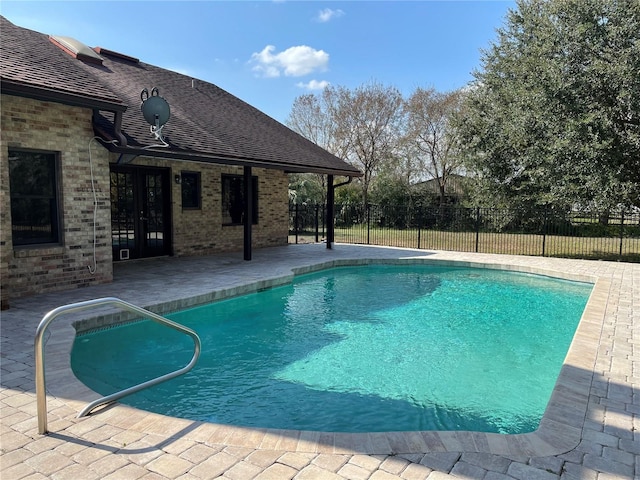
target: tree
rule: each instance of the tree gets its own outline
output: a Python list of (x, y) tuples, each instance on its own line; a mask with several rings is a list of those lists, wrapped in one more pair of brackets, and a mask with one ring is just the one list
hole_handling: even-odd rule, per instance
[(481, 66), (466, 96), (464, 115), (456, 121), (468, 164), (484, 183), (486, 199), (521, 206), (548, 205), (566, 208), (578, 205), (607, 209), (620, 205), (640, 205), (640, 2), (619, 0), (518, 0), (516, 9), (508, 12), (505, 26), (498, 30), (498, 40), (483, 54)]
[[(323, 104), (323, 97), (319, 97), (312, 94), (307, 94), (297, 97), (294, 101), (291, 111), (286, 121), (287, 125), (293, 130), (333, 154), (339, 153), (333, 133), (332, 125), (326, 108)], [(306, 174), (302, 173), (290, 175), (290, 200), (294, 203), (326, 203), (326, 176), (321, 174)]]
[(324, 175), (318, 174), (293, 173), (289, 175), (289, 202), (293, 204), (302, 204), (307, 205), (322, 204), (326, 203), (326, 184)]
[(392, 159), (400, 141), (403, 116), (403, 98), (398, 89), (390, 86), (386, 87), (376, 82), (371, 82), (352, 91), (342, 87), (333, 88), (328, 86), (329, 94), (333, 98), (331, 114), (336, 126), (336, 135), (340, 142), (346, 149), (348, 161), (362, 170), (363, 176), (360, 180), (363, 204), (367, 204), (369, 193), (373, 178), (381, 166)]
[(305, 94), (296, 98), (286, 122), (291, 129), (340, 158), (347, 158), (347, 146), (339, 135), (339, 125), (336, 124), (337, 96), (338, 89), (328, 86), (323, 91), (321, 95)]
[(459, 113), (463, 96), (460, 91), (441, 93), (431, 89), (417, 88), (407, 101), (405, 107), (407, 118), (407, 125), (406, 142), (410, 150), (410, 156), (418, 159), (423, 178), (436, 180), (439, 188), (440, 205), (445, 204), (447, 182), (452, 174), (459, 173), (462, 166), (462, 158), (458, 151), (458, 142), (456, 136), (456, 132), (451, 123), (454, 116)]
[(401, 93), (395, 87), (389, 87), (373, 82), (352, 90), (339, 86), (327, 86), (320, 95), (304, 95), (296, 98), (287, 121), (289, 127), (330, 152), (363, 170), (364, 176), (358, 180), (361, 186), (363, 203), (368, 203), (368, 195), (375, 175), (382, 165), (391, 160), (398, 146), (402, 124), (402, 111), (403, 101)]

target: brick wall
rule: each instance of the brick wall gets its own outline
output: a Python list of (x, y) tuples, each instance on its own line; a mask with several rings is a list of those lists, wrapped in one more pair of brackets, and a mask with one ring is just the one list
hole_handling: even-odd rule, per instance
[[(137, 157), (132, 164), (140, 165), (171, 168), (172, 227), (173, 252), (177, 256), (204, 255), (223, 252), (243, 251), (243, 225), (222, 225), (222, 174), (243, 174), (243, 168), (211, 164), (179, 162), (145, 157)], [(252, 247), (257, 248), (287, 244), (288, 228), (288, 175), (279, 170), (252, 168), (252, 175), (258, 177), (258, 224), (252, 227)], [(182, 205), (181, 186), (173, 181), (174, 175), (181, 175), (182, 171), (200, 173), (201, 187), (201, 209), (183, 210)]]
[[(91, 275), (88, 266), (93, 267), (93, 196), (89, 158), (89, 143), (93, 137), (91, 110), (6, 95), (2, 95), (1, 114), (2, 137), (0, 142), (0, 273), (3, 306), (11, 299), (49, 291), (62, 290), (111, 281), (113, 277), (109, 175), (109, 162), (116, 162), (117, 156), (109, 153), (98, 141), (91, 142), (91, 153), (98, 206), (96, 228), (96, 248), (97, 272)], [(171, 168), (172, 245), (174, 254), (180, 256), (201, 255), (243, 250), (243, 226), (222, 225), (222, 174), (242, 174), (242, 168), (219, 165), (193, 163), (138, 156), (132, 164)], [(38, 247), (13, 247), (11, 232), (8, 148), (44, 150), (59, 154), (61, 169), (60, 182), (62, 227), (61, 244)], [(287, 244), (288, 226), (288, 176), (283, 171), (254, 168), (251, 174), (258, 177), (258, 224), (253, 226), (252, 247), (257, 248)], [(201, 173), (202, 208), (198, 210), (182, 210), (181, 186), (172, 180), (184, 170)]]
[[(97, 269), (95, 274), (90, 273), (88, 267), (93, 267), (94, 205), (89, 158), (89, 143), (92, 137), (91, 110), (2, 94), (0, 123), (2, 127), (2, 137), (0, 141), (0, 243), (1, 252), (0, 269), (3, 302), (5, 306), (10, 299), (43, 292), (73, 288), (112, 281), (108, 160), (107, 150), (94, 141), (91, 150), (98, 207), (96, 229), (96, 251)], [(49, 151), (59, 153), (61, 171), (59, 186), (61, 198), (61, 245), (14, 247), (12, 243), (8, 162), (8, 149), (13, 147)]]

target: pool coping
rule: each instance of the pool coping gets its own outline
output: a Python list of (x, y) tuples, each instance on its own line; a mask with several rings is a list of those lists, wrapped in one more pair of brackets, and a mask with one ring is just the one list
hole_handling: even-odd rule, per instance
[[(482, 262), (435, 259), (418, 256), (402, 258), (346, 258), (320, 261), (291, 269), (290, 273), (186, 298), (158, 303), (144, 308), (161, 314), (289, 283), (295, 276), (335, 267), (371, 264), (421, 264), (495, 269), (537, 274), (563, 279), (593, 283), (593, 289), (575, 333), (539, 427), (535, 432), (523, 434), (503, 434), (461, 431), (425, 431), (403, 432), (342, 433), (241, 427), (175, 418), (144, 411), (118, 403), (102, 408), (91, 415), (110, 425), (143, 433), (182, 437), (196, 441), (257, 449), (283, 450), (298, 452), (344, 454), (394, 454), (452, 452), (467, 452), (544, 457), (564, 453), (576, 447), (581, 440), (611, 282), (608, 278), (503, 262)], [(128, 320), (119, 313), (107, 311), (88, 318), (74, 315), (51, 326), (46, 348), (62, 355), (47, 355), (54, 360), (47, 364), (48, 395), (59, 398), (78, 412), (89, 402), (101, 397), (77, 380), (70, 367), (70, 353), (77, 327), (81, 330), (98, 328)]]

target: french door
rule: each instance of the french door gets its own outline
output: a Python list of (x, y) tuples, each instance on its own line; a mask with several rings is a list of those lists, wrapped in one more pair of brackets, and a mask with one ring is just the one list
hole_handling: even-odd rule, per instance
[(113, 261), (168, 255), (171, 251), (169, 170), (135, 166), (119, 166), (113, 165), (110, 172), (112, 240)]

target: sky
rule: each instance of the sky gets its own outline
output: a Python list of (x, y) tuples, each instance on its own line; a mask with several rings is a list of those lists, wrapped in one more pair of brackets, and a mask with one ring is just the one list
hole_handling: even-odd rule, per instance
[(502, 27), (508, 10), (515, 7), (515, 1), (492, 0), (406, 1), (296, 1), (283, 0), (241, 1), (55, 1), (3, 0), (0, 4), (0, 14), (16, 25), (46, 34), (72, 37), (91, 47), (98, 46), (138, 58), (143, 62), (172, 70), (215, 84), (281, 122), (285, 123), (296, 97), (309, 93), (319, 93), (328, 84), (354, 89), (373, 82), (398, 88), (406, 98), (418, 87), (431, 88), (444, 92), (461, 88), (473, 79), (473, 70), (481, 68), (481, 49), (487, 49), (497, 38), (496, 29)]

